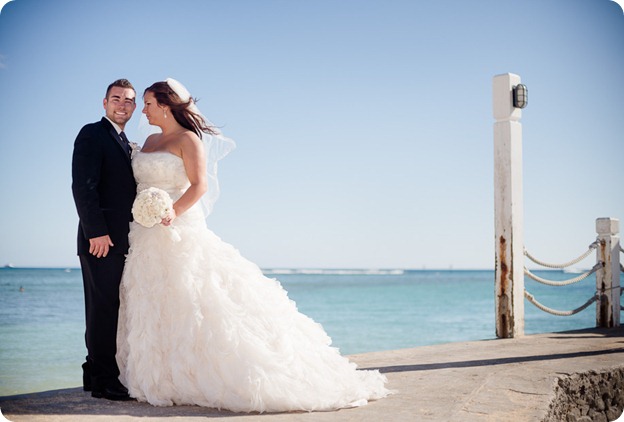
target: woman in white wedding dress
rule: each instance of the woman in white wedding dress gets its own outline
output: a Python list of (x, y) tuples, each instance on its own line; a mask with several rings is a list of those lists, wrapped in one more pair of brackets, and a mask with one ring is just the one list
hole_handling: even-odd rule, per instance
[(320, 325), (298, 311), (277, 280), (266, 278), (258, 267), (241, 256), (235, 248), (224, 242), (207, 228), (200, 199), (208, 189), (208, 182), (216, 167), (206, 156), (208, 152), (201, 137), (217, 141), (224, 138), (204, 120), (185, 88), (175, 80), (154, 83), (144, 92), (144, 112), (150, 124), (160, 127), (162, 133), (151, 135), (133, 159), (132, 164), (139, 191), (152, 187), (163, 189), (173, 198), (173, 210), (158, 224), (150, 228), (131, 222), (130, 247), (122, 280), (117, 360), (121, 371), (120, 379), (127, 386), (132, 397), (159, 406), (191, 404), (240, 412), (268, 412), (330, 410), (361, 405), (389, 394), (385, 386), (386, 378), (376, 370), (357, 370), (355, 365), (330, 346), (331, 340)]

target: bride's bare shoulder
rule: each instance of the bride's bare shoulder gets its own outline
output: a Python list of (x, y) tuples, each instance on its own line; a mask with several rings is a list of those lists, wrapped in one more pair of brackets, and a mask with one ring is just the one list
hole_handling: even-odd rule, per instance
[(201, 140), (194, 132), (190, 131), (183, 132), (179, 138), (179, 144), (183, 149), (190, 148), (196, 148), (203, 147), (203, 144)]
[(186, 131), (180, 136), (179, 140), (178, 145), (181, 151), (182, 157), (193, 158), (198, 158), (203, 157), (204, 151), (204, 147), (203, 143), (199, 137), (195, 133), (191, 131)]

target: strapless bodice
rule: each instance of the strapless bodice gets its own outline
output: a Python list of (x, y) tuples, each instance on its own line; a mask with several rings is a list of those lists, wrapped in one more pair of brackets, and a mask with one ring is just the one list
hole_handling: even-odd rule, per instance
[(184, 166), (182, 158), (168, 152), (154, 152), (148, 153), (138, 152), (132, 160), (132, 164), (134, 175), (138, 185), (136, 190), (139, 192), (150, 187), (156, 187), (164, 190), (174, 197), (181, 195), (190, 185)]

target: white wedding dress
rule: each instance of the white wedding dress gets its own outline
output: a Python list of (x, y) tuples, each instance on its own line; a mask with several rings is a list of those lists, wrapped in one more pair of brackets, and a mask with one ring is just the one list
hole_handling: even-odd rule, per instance
[[(159, 225), (149, 228), (131, 222), (130, 249), (122, 281), (117, 360), (121, 371), (120, 379), (128, 388), (131, 396), (158, 406), (191, 404), (240, 412), (265, 412), (329, 410), (366, 404), (370, 400), (387, 396), (386, 377), (374, 370), (359, 370), (330, 345), (331, 340), (320, 325), (299, 312), (278, 281), (265, 277), (256, 265), (243, 258), (235, 248), (224, 242), (207, 228), (201, 207), (197, 205), (174, 220), (173, 228)], [(166, 190), (175, 202), (189, 186), (182, 159), (170, 153), (137, 153), (132, 162), (139, 191), (152, 186)]]

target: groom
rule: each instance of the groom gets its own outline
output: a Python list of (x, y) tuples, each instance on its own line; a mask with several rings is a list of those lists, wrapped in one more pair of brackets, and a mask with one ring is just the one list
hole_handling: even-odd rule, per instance
[(136, 193), (136, 186), (130, 162), (130, 147), (123, 131), (136, 107), (136, 91), (127, 79), (119, 79), (108, 86), (103, 103), (105, 114), (101, 121), (85, 125), (78, 134), (74, 144), (72, 164), (72, 191), (79, 218), (78, 239), (78, 254), (82, 270), (85, 298), (86, 329), (85, 338), (88, 354), (83, 366), (83, 387), (94, 397), (112, 400), (129, 400), (128, 390), (119, 381), (119, 369), (115, 360), (119, 301), (119, 288), (125, 260), (129, 247), (128, 238), (131, 209)]

